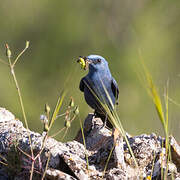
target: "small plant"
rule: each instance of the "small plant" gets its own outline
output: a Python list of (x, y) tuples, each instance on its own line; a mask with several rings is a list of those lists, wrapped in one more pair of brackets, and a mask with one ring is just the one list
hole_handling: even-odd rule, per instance
[[(43, 123), (43, 132), (45, 132), (45, 134), (42, 141), (42, 145), (40, 150), (35, 157), (33, 150), (32, 144), (30, 136), (30, 131), (27, 132), (29, 132), (28, 137), (29, 135), (29, 139), (31, 151), (31, 155), (23, 151), (20, 147), (16, 146), (14, 149), (17, 153), (18, 151), (25, 155), (29, 160), (24, 159), (24, 161), (27, 161), (30, 166), (28, 167), (24, 167), (25, 169), (30, 170), (30, 178), (28, 179), (32, 180), (33, 178), (33, 173), (35, 172), (43, 175), (42, 176), (42, 180), (45, 176), (46, 171), (48, 167), (48, 164), (50, 159), (50, 155), (49, 153), (45, 169), (42, 174), (39, 166), (40, 171), (35, 170), (35, 164), (36, 160), (40, 158), (40, 156), (44, 149), (47, 140), (49, 136), (49, 133), (56, 119), (57, 119), (62, 116), (65, 116), (65, 126), (59, 131), (50, 137), (53, 137), (57, 135), (64, 130), (66, 130), (62, 139), (64, 138), (67, 133), (67, 132), (71, 125), (72, 121), (76, 118), (79, 113), (79, 109), (77, 105), (75, 107), (73, 98), (72, 97), (65, 113), (60, 115), (59, 114), (62, 104), (64, 100), (65, 96), (66, 93), (63, 92), (60, 97), (59, 97), (53, 112), (51, 115), (51, 109), (49, 105), (45, 103), (45, 114), (40, 117)], [(24, 119), (26, 128), (29, 130), (26, 114), (22, 97), (21, 90), (16, 77), (15, 70), (15, 66), (20, 58), (23, 54), (29, 47), (29, 41), (26, 41), (26, 43), (25, 47), (18, 55), (14, 60), (10, 59), (12, 58), (12, 53), (8, 44), (5, 44), (6, 51), (6, 55), (8, 59), (8, 63), (5, 61), (1, 59), (0, 60), (3, 64), (8, 65), (10, 68), (11, 75), (12, 75), (19, 98), (20, 103), (22, 112)], [(0, 161), (1, 164), (3, 164), (8, 167), (12, 167), (12, 172), (15, 173), (15, 171), (22, 167), (20, 162), (14, 161), (17, 163), (15, 167), (15, 164), (11, 165), (11, 162), (9, 158), (10, 154), (6, 160), (3, 156), (0, 156), (6, 163)], [(13, 156), (18, 160), (19, 156)], [(17, 166), (19, 167), (17, 169), (16, 166)]]
[(54, 137), (56, 136), (64, 130), (65, 130), (65, 132), (62, 138), (62, 140), (64, 139), (65, 135), (66, 135), (68, 130), (71, 126), (72, 121), (76, 118), (79, 113), (79, 107), (74, 105), (74, 101), (72, 97), (71, 98), (68, 106), (65, 112), (66, 113), (60, 114), (59, 115), (59, 111), (62, 104), (63, 99), (64, 99), (65, 94), (64, 92), (60, 100), (59, 98), (53, 113), (51, 117), (50, 116), (50, 108), (46, 103), (45, 106), (45, 114), (47, 115), (42, 115), (41, 114), (40, 119), (44, 121), (42, 121), (44, 125), (44, 131), (48, 134), (52, 126), (57, 119), (64, 116), (65, 118), (64, 127), (54, 134), (49, 137)]
[[(50, 109), (51, 109), (49, 105), (47, 104), (45, 104), (45, 115), (41, 115), (40, 118), (41, 119), (44, 126), (45, 137), (44, 135), (42, 146), (40, 151), (35, 158), (35, 160), (40, 156), (44, 149), (46, 142), (46, 141), (48, 137), (53, 137), (57, 136), (57, 135), (65, 130), (65, 132), (62, 138), (62, 141), (67, 133), (67, 132), (71, 125), (72, 121), (76, 118), (79, 113), (79, 107), (74, 105), (74, 101), (72, 97), (71, 98), (69, 104), (65, 113), (61, 114), (59, 114), (61, 108), (65, 95), (64, 91), (62, 94), (63, 95), (59, 97), (55, 108), (51, 116), (50, 113)], [(61, 117), (62, 117), (65, 116), (65, 120), (64, 127), (54, 134), (50, 136), (49, 135), (49, 133), (55, 121), (56, 120)], [(45, 169), (42, 178), (44, 178), (46, 173), (47, 167), (48, 169), (48, 165), (50, 158), (50, 154), (49, 154)], [(71, 117), (71, 113), (73, 114)]]
[[(26, 43), (25, 47), (18, 55), (13, 62), (12, 58), (11, 60), (12, 54), (10, 48), (8, 44), (5, 44), (6, 51), (6, 55), (8, 59), (9, 64), (7, 65), (10, 67), (10, 71), (14, 81), (16, 89), (18, 94), (21, 107), (23, 116), (24, 118), (26, 128), (29, 129), (28, 125), (25, 111), (22, 97), (20, 87), (17, 80), (15, 72), (15, 66), (18, 61), (23, 54), (29, 47), (29, 41), (26, 41)], [(31, 151), (31, 156), (33, 160), (34, 158), (34, 156), (33, 149), (30, 136), (30, 132), (28, 135), (29, 135), (29, 139)], [(34, 161), (32, 161), (32, 166), (31, 171), (30, 180), (32, 179), (34, 166)], [(4, 60), (3, 62), (5, 62), (4, 64), (7, 64)]]
[[(143, 80), (147, 91), (152, 100), (158, 115), (160, 121), (163, 127), (165, 135), (165, 148), (166, 150), (165, 155), (167, 160), (166, 165), (166, 170), (164, 173), (163, 169), (161, 174), (164, 179), (167, 179), (168, 165), (168, 164), (171, 159), (171, 153), (169, 141), (169, 124), (168, 111), (169, 105), (168, 100), (169, 102), (168, 89), (169, 83), (167, 83), (167, 85), (165, 89), (165, 96), (164, 94), (165, 100), (165, 111), (163, 108), (162, 102), (156, 86), (154, 83), (153, 79), (146, 66), (143, 60), (141, 53), (141, 51), (139, 51), (140, 57), (141, 62), (143, 71), (143, 76), (139, 76), (146, 78)], [(163, 144), (162, 147), (163, 149)]]

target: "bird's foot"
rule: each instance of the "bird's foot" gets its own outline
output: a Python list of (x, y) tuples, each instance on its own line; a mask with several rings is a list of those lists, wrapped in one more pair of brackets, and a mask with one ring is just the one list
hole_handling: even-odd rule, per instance
[(107, 121), (107, 116), (108, 118), (107, 114), (106, 114), (104, 122), (101, 128), (99, 129), (102, 129), (106, 127)]

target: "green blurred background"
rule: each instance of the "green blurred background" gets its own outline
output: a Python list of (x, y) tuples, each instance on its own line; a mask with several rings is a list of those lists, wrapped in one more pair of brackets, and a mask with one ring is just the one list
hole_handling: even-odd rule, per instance
[[(161, 0), (157, 1), (149, 0), (116, 0), (112, 1), (108, 0), (93, 0), (89, 1), (79, 0), (76, 1), (72, 0), (65, 1), (33, 0), (29, 1), (21, 0), (1, 0), (0, 13), (0, 58), (6, 60), (4, 44), (8, 43), (11, 49), (13, 59), (24, 48), (26, 39), (30, 41), (30, 47), (17, 64), (16, 67), (16, 72), (22, 92), (29, 125), (32, 130), (42, 133), (42, 125), (39, 119), (40, 114), (44, 113), (44, 104), (48, 102), (52, 110), (55, 105), (57, 99), (62, 89), (66, 89), (68, 93), (61, 112), (66, 108), (71, 95), (80, 108), (80, 119), (84, 120), (88, 113), (92, 111), (85, 102), (83, 95), (79, 90), (79, 84), (80, 80), (87, 72), (83, 71), (76, 62), (78, 55), (98, 54), (104, 56), (108, 61), (112, 73), (119, 85), (120, 91), (118, 112), (125, 129), (131, 134), (151, 133), (154, 132), (163, 136), (163, 130), (152, 102), (145, 89), (139, 80), (136, 72), (143, 71), (139, 66), (140, 62), (139, 49), (142, 53), (142, 57), (152, 74), (163, 100), (164, 89), (169, 79), (169, 96), (178, 103), (180, 103), (180, 74), (179, 70), (180, 62), (180, 0)], [(1, 63), (0, 66), (0, 106), (6, 108), (15, 114), (17, 118), (23, 120), (20, 106), (16, 90), (8, 67)], [(180, 140), (180, 123), (179, 119), (180, 113), (180, 107), (170, 102), (169, 113), (170, 129), (172, 134)], [(76, 134), (79, 129), (79, 118), (73, 122), (65, 140), (71, 140)], [(57, 120), (53, 132), (63, 127), (64, 123), (64, 119), (62, 118)]]

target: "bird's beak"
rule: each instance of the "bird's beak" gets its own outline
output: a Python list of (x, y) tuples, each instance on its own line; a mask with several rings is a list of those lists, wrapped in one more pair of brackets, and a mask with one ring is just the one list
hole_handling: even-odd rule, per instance
[(88, 65), (92, 62), (90, 60), (85, 57), (80, 56), (77, 61), (81, 66), (82, 69), (87, 70), (88, 69)]

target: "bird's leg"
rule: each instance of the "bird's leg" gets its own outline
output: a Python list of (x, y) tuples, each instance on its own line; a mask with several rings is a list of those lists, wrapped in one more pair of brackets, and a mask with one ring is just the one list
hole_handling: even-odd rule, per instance
[[(90, 128), (94, 129), (95, 123), (96, 122), (92, 121), (92, 127)], [(96, 118), (96, 115), (94, 111), (93, 118), (93, 119)]]
[(106, 112), (104, 123), (102, 127), (101, 128), (107, 127), (106, 126), (108, 116)]
[(101, 129), (105, 127), (106, 127), (108, 116), (106, 112), (105, 116), (105, 120), (103, 116), (102, 118), (102, 114), (99, 114), (95, 109), (94, 113), (94, 117), (96, 117), (100, 118), (103, 123), (103, 125), (99, 128)]

